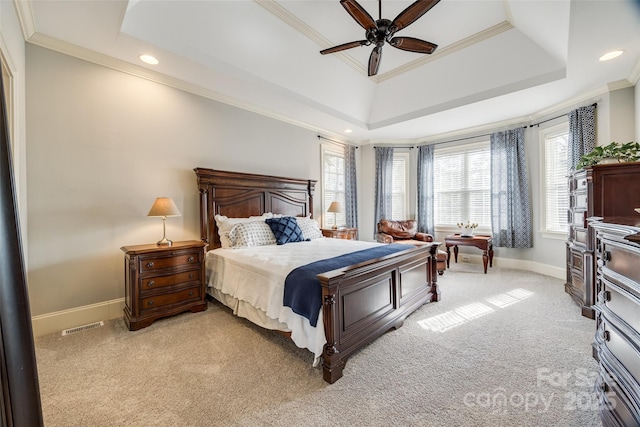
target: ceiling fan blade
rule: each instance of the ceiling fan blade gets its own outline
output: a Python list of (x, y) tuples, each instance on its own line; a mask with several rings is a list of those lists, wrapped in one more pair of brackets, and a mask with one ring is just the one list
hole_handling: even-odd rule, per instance
[(393, 21), (390, 27), (394, 28), (394, 32), (402, 29), (410, 25), (418, 19), (438, 3), (441, 0), (417, 0), (400, 13)]
[(381, 58), (382, 50), (382, 46), (376, 46), (373, 50), (370, 56), (368, 67), (368, 76), (373, 76), (377, 74), (379, 67)]
[(434, 52), (438, 45), (426, 41), (411, 37), (393, 37), (389, 42), (390, 45), (399, 49), (407, 51), (421, 53), (426, 54), (430, 54)]
[(320, 51), (320, 53), (324, 55), (327, 54), (338, 52), (343, 50), (350, 49), (356, 47), (369, 45), (371, 43), (367, 40), (360, 40), (362, 41), (357, 41), (346, 43), (329, 48)]
[(341, 4), (357, 23), (366, 30), (374, 29), (377, 28), (376, 22), (366, 10), (355, 0), (340, 0)]

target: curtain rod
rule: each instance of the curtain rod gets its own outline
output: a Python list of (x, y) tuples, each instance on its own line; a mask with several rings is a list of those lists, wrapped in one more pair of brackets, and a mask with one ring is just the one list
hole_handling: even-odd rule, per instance
[(349, 146), (353, 145), (356, 149), (360, 148), (356, 145), (352, 144), (350, 144), (340, 141), (337, 141), (323, 136), (321, 135), (317, 135), (318, 140), (319, 139), (323, 139), (334, 143), (340, 145), (345, 146)]
[[(539, 122), (537, 123), (532, 124), (527, 127), (530, 127), (539, 126), (539, 125), (556, 119), (567, 116), (567, 114), (562, 114), (564, 115), (559, 115), (555, 117), (550, 118)], [(590, 105), (597, 108), (597, 103), (594, 103)]]

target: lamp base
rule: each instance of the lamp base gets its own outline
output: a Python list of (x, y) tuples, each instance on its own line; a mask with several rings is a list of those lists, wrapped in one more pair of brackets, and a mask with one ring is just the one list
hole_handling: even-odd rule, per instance
[(156, 245), (161, 246), (172, 246), (172, 242), (173, 243), (171, 240), (164, 238), (156, 243), (158, 244)]

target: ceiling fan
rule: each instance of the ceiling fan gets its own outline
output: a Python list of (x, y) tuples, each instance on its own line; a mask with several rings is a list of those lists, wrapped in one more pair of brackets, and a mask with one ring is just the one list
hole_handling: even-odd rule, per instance
[(349, 42), (320, 51), (323, 55), (337, 52), (356, 47), (376, 44), (370, 56), (368, 66), (368, 75), (372, 76), (377, 74), (379, 68), (383, 46), (386, 42), (394, 47), (402, 50), (426, 54), (432, 54), (438, 45), (412, 37), (395, 37), (395, 33), (410, 25), (437, 4), (441, 0), (417, 0), (405, 9), (392, 21), (381, 18), (381, 0), (378, 0), (379, 6), (379, 20), (374, 20), (368, 12), (355, 0), (340, 0), (341, 4), (357, 23), (366, 30), (365, 40)]

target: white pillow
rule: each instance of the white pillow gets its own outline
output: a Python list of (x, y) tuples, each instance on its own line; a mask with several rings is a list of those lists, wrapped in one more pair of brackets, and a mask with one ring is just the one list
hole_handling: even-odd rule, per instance
[(302, 232), (304, 239), (313, 239), (322, 238), (323, 236), (318, 224), (315, 220), (308, 217), (296, 217), (297, 223)]
[(263, 220), (260, 222), (256, 221), (252, 222), (239, 223), (233, 226), (229, 233), (229, 239), (233, 248), (248, 247), (268, 245), (276, 245), (276, 240), (270, 226)]
[(219, 215), (214, 216), (218, 230), (222, 248), (228, 248), (232, 246), (232, 244), (229, 238), (229, 233), (234, 225), (241, 223), (254, 222), (258, 221), (259, 222), (271, 217), (273, 215), (270, 213), (266, 213), (261, 216), (253, 216), (246, 218), (228, 218), (227, 216)]

